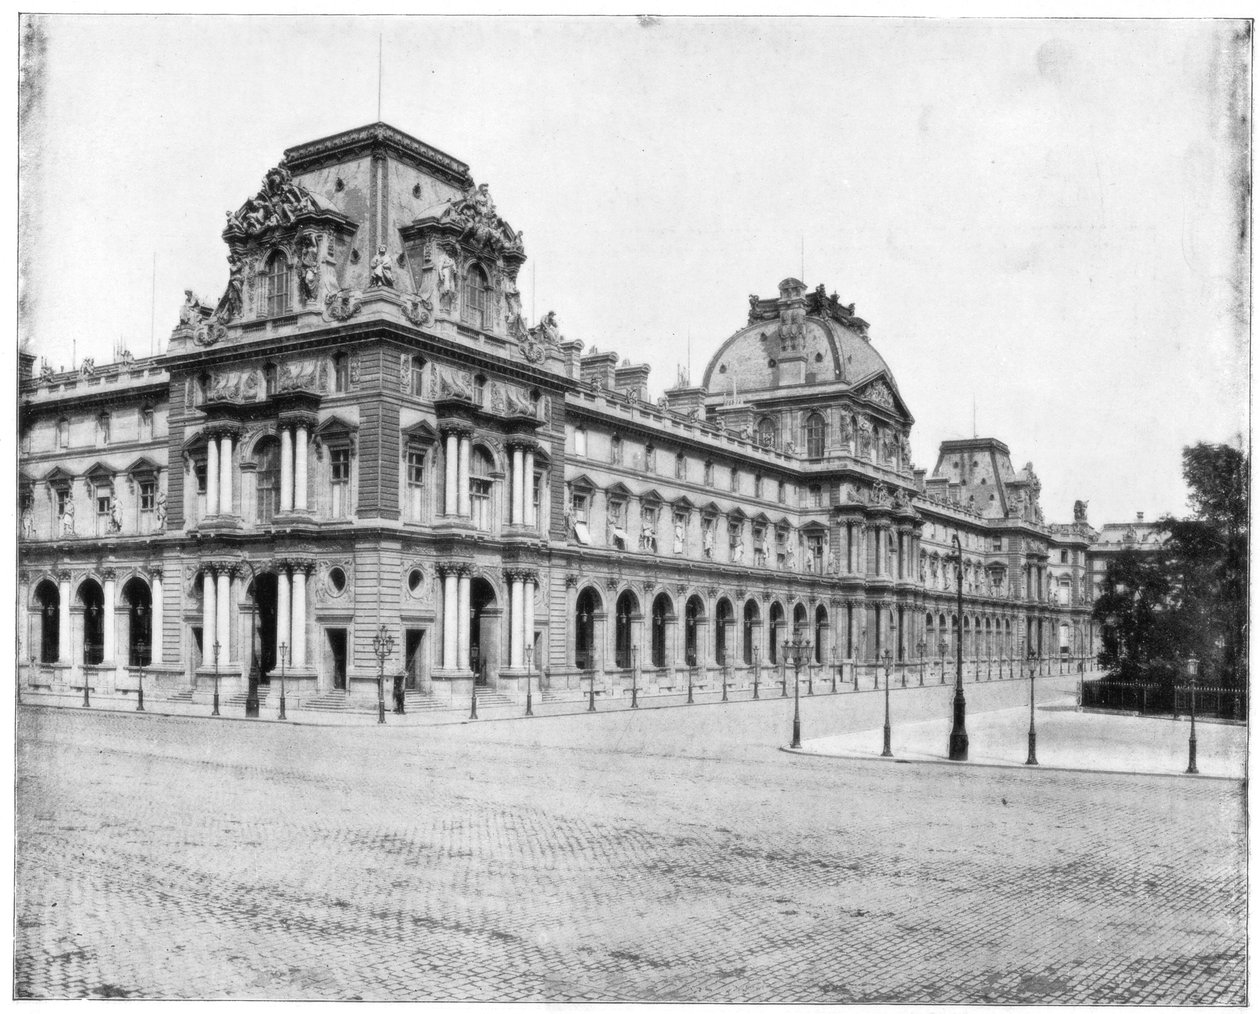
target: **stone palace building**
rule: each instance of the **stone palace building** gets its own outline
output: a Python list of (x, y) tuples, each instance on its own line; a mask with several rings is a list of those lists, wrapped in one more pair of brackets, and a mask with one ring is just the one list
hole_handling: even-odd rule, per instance
[[(19, 665), (24, 687), (130, 694), (143, 665), (149, 693), (202, 700), (216, 671), (238, 692), (253, 658), (265, 685), (283, 664), (294, 703), (335, 696), (375, 699), (379, 663), (372, 640), (383, 624), (397, 643), (385, 667), (423, 695), (464, 698), (476, 683), (516, 695), (528, 671), (545, 670), (548, 689), (622, 694), (634, 678), (643, 692), (669, 691), (683, 682), (774, 680), (785, 638), (802, 629), (824, 674), (850, 681), (876, 664), (936, 675), (960, 636), (969, 667), (1089, 654), (1091, 530), (1081, 503), (1071, 525), (1045, 522), (1033, 466), (1014, 467), (1008, 447), (992, 437), (944, 442), (930, 474), (910, 461), (911, 413), (856, 307), (792, 277), (733, 312), (747, 319), (719, 348), (696, 387), (683, 382), (653, 399), (647, 393), (648, 369), (561, 335), (554, 312), (529, 326), (516, 288), (524, 244), (462, 162), (381, 122), (292, 148), (225, 225), (229, 281), (218, 302), (204, 305), (191, 291), (163, 354), (57, 372), (23, 354), (20, 381)], [(953, 540), (962, 546), (963, 621), (957, 622)]]

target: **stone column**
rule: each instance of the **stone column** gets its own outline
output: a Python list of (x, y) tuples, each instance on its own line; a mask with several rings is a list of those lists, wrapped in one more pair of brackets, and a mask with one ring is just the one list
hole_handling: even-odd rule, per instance
[(218, 514), (220, 501), (219, 488), (220, 470), (219, 455), (219, 443), (215, 437), (211, 436), (207, 443), (206, 496), (206, 516), (213, 516)]
[(277, 598), (276, 641), (277, 647), (281, 644), (287, 645), (288, 653), (288, 665), (292, 665), (291, 604), (291, 577), (287, 568), (281, 568), (277, 575)]
[(116, 664), (115, 656), (116, 646), (116, 618), (115, 614), (116, 592), (116, 578), (114, 570), (105, 570), (103, 588), (104, 592), (103, 611), (103, 661), (107, 666)]
[(231, 642), (230, 609), (231, 602), (230, 585), (231, 577), (229, 569), (225, 567), (218, 571), (217, 575), (215, 635), (221, 646), (220, 669), (226, 665), (230, 667), (232, 657)]
[(458, 580), (457, 612), (458, 624), (457, 655), (458, 663), (457, 667), (462, 671), (470, 671), (470, 623), (471, 619), (470, 594), (471, 576), (466, 572), (460, 574)]
[(298, 424), (295, 434), (294, 467), (294, 510), (307, 510), (308, 458), (308, 432), (305, 424)]
[[(524, 615), (523, 622), (523, 644), (525, 648), (532, 647), (534, 640), (534, 625), (535, 621), (534, 608), (535, 589), (536, 585), (534, 579), (528, 579), (524, 581), (523, 592), (524, 597), (523, 608)], [(538, 660), (534, 660), (536, 664)]]
[(457, 495), (458, 491), (458, 435), (452, 431), (448, 431), (446, 435), (445, 448), (445, 481), (444, 514), (449, 517), (456, 515), (458, 511)]
[(289, 511), (293, 510), (293, 435), (291, 429), (286, 426), (281, 429), (280, 434), (280, 511)]
[[(524, 644), (523, 634), (524, 620), (524, 581), (518, 573), (512, 576), (510, 586), (510, 647), (509, 666), (515, 670), (524, 666), (523, 648)], [(519, 448), (515, 455), (519, 461), (520, 453)]]
[(213, 645), (217, 638), (217, 618), (215, 579), (213, 571), (208, 568), (203, 571), (203, 600), (202, 629), (203, 665), (208, 664), (213, 666), (215, 659)]
[(511, 524), (520, 525), (524, 523), (524, 500), (523, 495), (524, 461), (523, 449), (518, 446), (512, 449), (511, 480), (512, 499), (511, 504)]
[(533, 496), (535, 464), (535, 458), (534, 449), (526, 449), (524, 456), (524, 472), (522, 482), (524, 506), (524, 523), (526, 527), (532, 529), (537, 526), (537, 520)]
[(301, 667), (307, 665), (306, 648), (306, 570), (304, 566), (299, 566), (294, 569), (292, 579), (292, 617), (291, 636), (293, 644), (293, 667)]
[(457, 490), (458, 494), (458, 512), (461, 517), (469, 518), (471, 514), (470, 499), (470, 450), (471, 440), (467, 434), (460, 434), (459, 440)]
[(457, 621), (458, 603), (458, 580), (454, 572), (448, 571), (442, 575), (443, 585), (443, 606), (442, 629), (443, 638), (442, 667), (448, 669), (457, 669), (457, 649), (458, 627)]
[(72, 658), (71, 631), (71, 574), (69, 570), (64, 570), (59, 573), (59, 592), (58, 663), (68, 663)]
[(218, 512), (222, 515), (231, 515), (233, 510), (233, 494), (232, 471), (233, 438), (230, 434), (224, 433), (220, 439), (220, 454), (219, 507)]
[(151, 576), (150, 586), (151, 590), (150, 642), (150, 665), (161, 665), (164, 659), (163, 644), (163, 625), (164, 613), (163, 590), (163, 572), (161, 568), (152, 568), (150, 572)]

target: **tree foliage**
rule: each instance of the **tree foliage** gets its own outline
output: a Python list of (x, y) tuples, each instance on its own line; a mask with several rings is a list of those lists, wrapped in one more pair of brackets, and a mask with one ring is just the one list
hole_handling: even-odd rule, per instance
[(1194, 515), (1187, 519), (1164, 518), (1159, 525), (1167, 537), (1159, 553), (1124, 551), (1111, 563), (1093, 611), (1102, 633), (1101, 663), (1111, 676), (1127, 681), (1147, 681), (1170, 685), (1184, 677), (1186, 660), (1192, 656), (1200, 659), (1200, 681), (1211, 685), (1246, 687), (1249, 463), (1245, 453), (1227, 445), (1201, 443), (1183, 449), (1183, 470)]

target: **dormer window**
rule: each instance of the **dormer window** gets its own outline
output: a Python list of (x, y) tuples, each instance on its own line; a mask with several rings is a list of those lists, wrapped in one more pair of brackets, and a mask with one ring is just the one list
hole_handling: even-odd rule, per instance
[(473, 264), (469, 268), (465, 277), (464, 296), (462, 303), (462, 320), (479, 328), (484, 328), (487, 315), (489, 283), (486, 274), (479, 265)]
[(275, 251), (266, 262), (264, 278), (264, 289), (268, 316), (279, 316), (289, 312), (290, 304), (290, 271), (288, 259), (281, 251)]

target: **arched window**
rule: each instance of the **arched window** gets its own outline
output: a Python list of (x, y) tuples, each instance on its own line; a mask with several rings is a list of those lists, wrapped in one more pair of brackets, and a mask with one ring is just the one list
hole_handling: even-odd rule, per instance
[(478, 264), (472, 264), (466, 272), (462, 305), (462, 317), (465, 322), (484, 329), (487, 316), (489, 283), (486, 274)]
[(652, 611), (651, 663), (655, 667), (660, 668), (666, 665), (666, 627), (672, 615), (672, 609), (667, 596), (661, 593), (653, 602)]
[(151, 592), (147, 583), (138, 577), (134, 577), (126, 583), (123, 589), (123, 597), (128, 605), (128, 666), (148, 666), (151, 660), (152, 628), (151, 624), (152, 602)]
[(39, 660), (44, 663), (54, 663), (58, 661), (59, 651), (60, 611), (61, 607), (60, 594), (56, 584), (51, 581), (44, 581), (37, 587), (35, 599), (40, 613), (39, 629), (40, 635), (40, 643)]
[(595, 665), (594, 648), (595, 641), (594, 632), (595, 615), (600, 610), (600, 600), (592, 588), (585, 588), (577, 598), (575, 613), (575, 664), (578, 669), (584, 671), (594, 669)]
[(716, 662), (720, 665), (726, 665), (729, 661), (727, 656), (728, 648), (728, 628), (733, 622), (733, 608), (730, 601), (724, 598), (717, 603), (716, 612), (715, 645)]
[(758, 422), (757, 429), (759, 444), (766, 447), (777, 448), (778, 444), (778, 425), (776, 420), (770, 417), (765, 417)]
[(83, 663), (89, 665), (98, 665), (104, 660), (104, 633), (106, 620), (104, 606), (104, 599), (101, 587), (92, 580), (84, 582), (79, 591), (79, 599), (83, 612)]
[(637, 600), (633, 593), (627, 590), (619, 596), (616, 606), (615, 663), (618, 668), (629, 668), (632, 664), (632, 618), (637, 610)]
[(749, 600), (745, 605), (743, 612), (742, 647), (742, 656), (744, 664), (749, 665), (753, 664), (754, 656), (755, 630), (759, 617), (759, 607), (755, 601)]
[(770, 627), (769, 652), (769, 663), (778, 665), (779, 656), (779, 643), (784, 634), (784, 612), (782, 606), (777, 602), (771, 604), (769, 616)]
[(481, 531), (489, 531), (492, 523), (492, 503), (493, 481), (491, 477), (493, 462), (489, 454), (482, 447), (476, 447), (473, 451), (471, 462), (470, 489), (470, 500), (473, 526)]
[(824, 453), (826, 442), (826, 421), (822, 413), (813, 413), (806, 419), (806, 442), (807, 456), (813, 458), (821, 457)]
[(824, 660), (824, 644), (828, 630), (828, 614), (826, 608), (821, 604), (816, 607), (815, 613), (814, 636), (814, 661), (821, 664)]
[(271, 522), (278, 508), (280, 467), (279, 462), (279, 441), (273, 437), (266, 437), (259, 441), (254, 451), (255, 471), (255, 523), (260, 524), (267, 524)]
[(266, 262), (264, 277), (264, 288), (268, 316), (278, 316), (289, 312), (290, 304), (290, 272), (288, 260), (282, 252), (276, 250)]
[(698, 653), (698, 628), (703, 611), (702, 602), (698, 596), (693, 596), (687, 600), (685, 608), (685, 657), (687, 666), (695, 666), (699, 664)]

